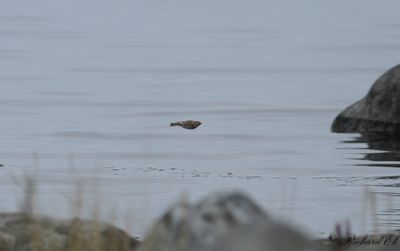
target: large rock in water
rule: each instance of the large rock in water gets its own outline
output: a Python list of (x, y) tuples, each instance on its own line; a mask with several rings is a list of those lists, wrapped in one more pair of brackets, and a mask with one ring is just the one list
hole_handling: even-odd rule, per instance
[(123, 231), (109, 224), (92, 221), (78, 219), (70, 220), (59, 220), (47, 217), (33, 217), (26, 214), (18, 213), (0, 213), (0, 251), (7, 251), (88, 251), (92, 250), (101, 251), (132, 251), (139, 245), (138, 241), (132, 238)]
[(381, 133), (398, 138), (400, 135), (400, 65), (397, 65), (386, 72), (379, 78), (375, 82), (366, 96), (344, 110), (337, 116), (333, 122), (331, 129), (334, 132), (340, 132)]
[[(183, 202), (177, 204), (165, 213), (150, 231), (141, 245), (138, 251), (220, 251), (227, 250), (282, 251), (311, 250), (309, 241), (298, 232), (282, 224), (276, 223), (268, 216), (263, 212), (261, 208), (245, 195), (237, 192), (228, 192), (224, 193), (214, 193), (193, 205)], [(237, 248), (232, 249), (233, 245)], [(258, 246), (251, 246), (254, 244)]]

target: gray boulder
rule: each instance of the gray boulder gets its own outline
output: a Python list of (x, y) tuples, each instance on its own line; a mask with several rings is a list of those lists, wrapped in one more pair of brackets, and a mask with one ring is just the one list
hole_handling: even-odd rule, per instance
[[(183, 202), (178, 203), (166, 212), (150, 231), (139, 248), (139, 251), (189, 251), (244, 250), (285, 250), (289, 251), (302, 250), (312, 250), (310, 249), (302, 249), (309, 243), (302, 235), (288, 227), (275, 223), (263, 212), (261, 208), (245, 195), (237, 192), (214, 193), (193, 205)], [(253, 242), (255, 237), (263, 247), (268, 247), (268, 249), (247, 249)], [(231, 243), (235, 243), (236, 249), (232, 249)], [(292, 236), (295, 244), (292, 245)], [(239, 241), (241, 245), (236, 245)], [(263, 235), (268, 234), (267, 238)]]
[(277, 222), (260, 220), (253, 223), (253, 224), (240, 227), (232, 231), (218, 241), (212, 251), (298, 251), (329, 250), (315, 242), (308, 240), (305, 236), (288, 225)]
[(398, 137), (400, 134), (400, 65), (397, 65), (386, 72), (373, 84), (367, 95), (341, 112), (335, 119), (332, 124), (331, 129), (332, 131), (341, 133), (346, 132), (375, 133), (382, 133), (390, 136), (391, 137)]
[(18, 213), (0, 213), (0, 251), (62, 251), (72, 250), (79, 251), (83, 250), (88, 251), (92, 250), (101, 251), (129, 251), (133, 250), (139, 245), (137, 240), (133, 239), (123, 231), (108, 224), (92, 221), (78, 219), (70, 220), (59, 220), (47, 217), (33, 217), (26, 214)]

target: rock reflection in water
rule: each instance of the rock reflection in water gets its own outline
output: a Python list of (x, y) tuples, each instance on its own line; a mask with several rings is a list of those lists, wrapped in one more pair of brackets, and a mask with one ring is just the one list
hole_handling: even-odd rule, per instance
[[(344, 141), (341, 143), (350, 144), (359, 144), (366, 145), (366, 147), (356, 148), (361, 150), (362, 157), (354, 158), (360, 160), (354, 165), (356, 166), (396, 168), (400, 168), (400, 139), (396, 138), (387, 134), (372, 132), (364, 132), (350, 140)], [(398, 231), (400, 230), (400, 210), (398, 202), (400, 197), (400, 193), (397, 191), (400, 186), (400, 175), (393, 173), (388, 175), (383, 174), (381, 175), (370, 177), (363, 177), (364, 182), (358, 183), (368, 187), (373, 187), (373, 192), (378, 198), (381, 209), (374, 213), (377, 220), (376, 223), (376, 227), (382, 227)]]
[[(379, 152), (369, 152), (364, 154), (364, 156), (360, 159), (364, 160), (368, 160), (374, 162), (369, 164), (356, 164), (359, 165), (376, 166), (391, 167), (400, 168), (400, 139), (395, 139), (386, 134), (380, 133), (373, 133), (365, 132), (356, 137), (353, 139), (348, 141), (344, 141), (344, 143), (367, 143), (368, 149), (381, 151)], [(379, 162), (385, 162), (383, 163), (377, 163)]]

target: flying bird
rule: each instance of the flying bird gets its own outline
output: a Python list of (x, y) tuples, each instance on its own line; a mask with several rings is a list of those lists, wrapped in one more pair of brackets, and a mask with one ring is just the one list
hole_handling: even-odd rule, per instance
[(190, 120), (187, 120), (185, 121), (174, 122), (169, 125), (171, 126), (179, 126), (186, 129), (194, 129), (201, 125), (202, 123), (200, 121)]

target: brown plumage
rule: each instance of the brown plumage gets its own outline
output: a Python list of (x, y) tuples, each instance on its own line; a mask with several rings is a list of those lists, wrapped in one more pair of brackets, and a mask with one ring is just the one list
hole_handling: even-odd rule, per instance
[(187, 121), (183, 121), (175, 122), (171, 123), (170, 126), (179, 126), (186, 129), (194, 129), (201, 125), (202, 123), (200, 121), (188, 120)]

